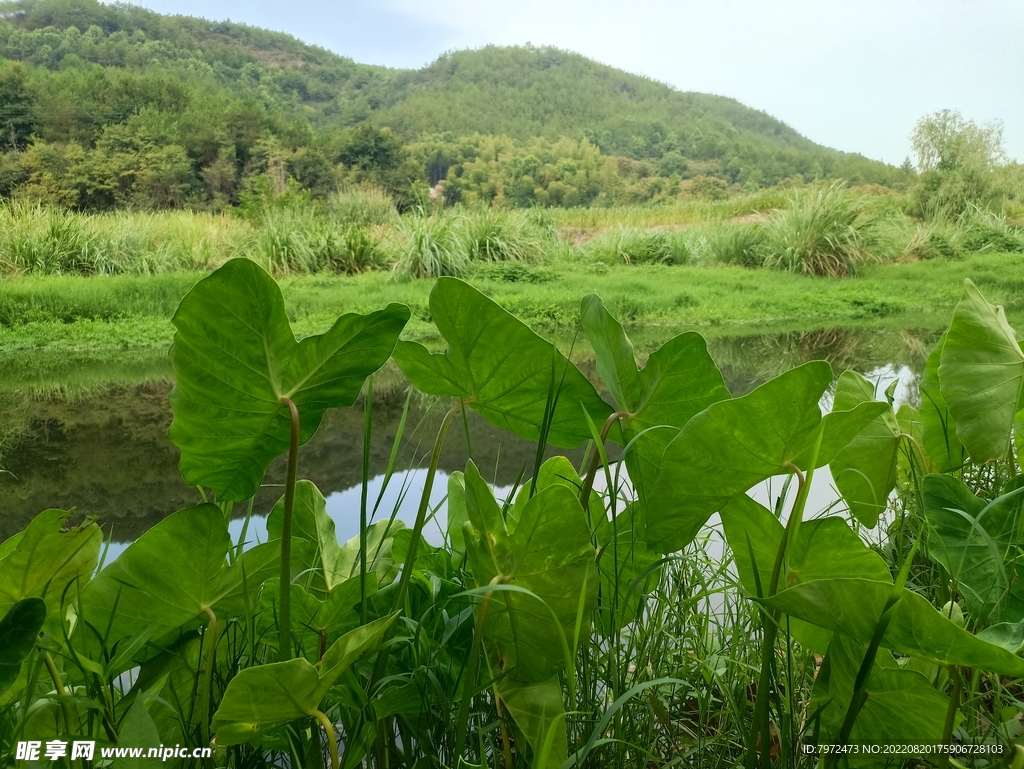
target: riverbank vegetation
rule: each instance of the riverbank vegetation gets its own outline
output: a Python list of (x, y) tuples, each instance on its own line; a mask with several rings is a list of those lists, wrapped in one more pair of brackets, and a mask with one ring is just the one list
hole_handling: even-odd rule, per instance
[[(572, 320), (590, 343), (607, 397), (550, 343), (463, 280), (442, 277), (430, 289), (428, 308), (444, 353), (399, 338), (412, 312), (401, 302), (339, 317), (328, 332), (295, 341), (282, 292), (253, 260), (235, 258), (194, 286), (175, 310), (171, 439), (197, 503), (156, 523), (113, 561), (103, 562), (103, 534), (91, 518), (67, 527), (68, 512), (48, 509), (0, 546), (2, 660), (0, 683), (0, 754), (13, 755), (19, 741), (89, 740), (101, 748), (164, 744), (212, 749), (211, 766), (580, 768), (654, 766), (861, 766), (847, 746), (898, 746), (897, 764), (978, 766), (1024, 760), (1019, 742), (1022, 607), (1013, 581), (1020, 542), (1019, 405), (1024, 395), (1024, 355), (1004, 314), (967, 280), (946, 331), (926, 357), (919, 405), (896, 403), (860, 375), (816, 360), (778, 373), (749, 392), (731, 392), (700, 335), (685, 332), (659, 346), (639, 369), (632, 343), (604, 300), (586, 295)], [(305, 479), (301, 449), (330, 409), (349, 407), (389, 358), (440, 413), (418, 512), (407, 528), (367, 494), (369, 451), (364, 451), (362, 501), (345, 512), (360, 521), (358, 537), (340, 543), (318, 488)], [(474, 460), (448, 478), (443, 544), (423, 540), (440, 452), (467, 410), (538, 447), (509, 490), (496, 492)], [(229, 536), (228, 521), (261, 487), (268, 466), (284, 454), (289, 460), (282, 495), (267, 519), (268, 542)], [(826, 510), (811, 509), (808, 491), (827, 466), (840, 498)], [(370, 445), (375, 427), (372, 397), (366, 397), (352, 439)], [(562, 453), (585, 446), (581, 462)], [(826, 287), (850, 282), (807, 277)]]

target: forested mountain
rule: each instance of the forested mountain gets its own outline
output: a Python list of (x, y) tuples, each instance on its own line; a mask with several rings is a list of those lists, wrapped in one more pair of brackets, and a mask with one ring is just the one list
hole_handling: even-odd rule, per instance
[(689, 194), (719, 196), (734, 188), (839, 177), (854, 182), (899, 183), (902, 173), (884, 164), (818, 146), (776, 119), (723, 97), (688, 93), (552, 48), (512, 47), (448, 53), (421, 70), (396, 70), (364, 65), (285, 35), (231, 23), (165, 16), (131, 5), (105, 5), (92, 0), (25, 0), (0, 4), (0, 194), (29, 197), (77, 208), (196, 206), (219, 207), (246, 197), (302, 192), (321, 196), (343, 183), (380, 183), (401, 198), (443, 180), (448, 200), (518, 206), (642, 202)]

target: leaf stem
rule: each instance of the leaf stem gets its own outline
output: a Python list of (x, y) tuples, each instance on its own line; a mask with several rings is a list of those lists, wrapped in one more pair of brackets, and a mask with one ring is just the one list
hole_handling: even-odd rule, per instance
[(205, 635), (204, 642), (205, 651), (197, 700), (197, 708), (201, 731), (203, 748), (210, 745), (210, 704), (214, 661), (218, 640), (218, 623), (216, 615), (209, 606), (204, 609), (210, 619)]
[[(963, 688), (963, 680), (959, 670), (956, 665), (948, 665), (947, 669), (953, 682), (953, 689), (951, 693), (943, 730), (943, 744), (952, 745), (952, 734)], [(938, 769), (945, 769), (949, 766), (950, 752), (945, 752), (940, 755), (938, 762)]]
[(71, 734), (77, 730), (77, 721), (73, 718), (69, 704), (62, 699), (66, 697), (66, 691), (61, 680), (60, 673), (55, 664), (49, 652), (44, 649), (40, 649), (45, 666), (54, 685), (57, 695), (62, 698), (61, 705), (62, 713), (64, 717), (66, 733)]
[(321, 725), (326, 733), (332, 769), (339, 769), (339, 755), (337, 737), (334, 727), (329, 718), (321, 710), (315, 710), (312, 715)]
[[(580, 497), (580, 503), (585, 511), (589, 511), (590, 494), (593, 489), (601, 459), (601, 451), (596, 448), (588, 468), (587, 475), (581, 488)], [(605, 420), (600, 435), (602, 445), (606, 440), (612, 427), (618, 419), (629, 416), (629, 412), (623, 411), (616, 411)]]
[(289, 660), (293, 657), (290, 602), (292, 517), (296, 483), (300, 425), (298, 409), (295, 403), (288, 397), (282, 396), (280, 402), (289, 408), (291, 428), (285, 492), (284, 513), (282, 530), (279, 597), (279, 655), (282, 661)]

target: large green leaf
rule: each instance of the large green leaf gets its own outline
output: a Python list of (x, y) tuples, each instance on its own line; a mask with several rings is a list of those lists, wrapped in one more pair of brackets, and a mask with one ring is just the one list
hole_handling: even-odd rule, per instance
[(974, 622), (984, 625), (1024, 620), (1024, 586), (1019, 577), (1024, 561), (1019, 552), (1021, 537), (1024, 476), (1010, 484), (1003, 495), (991, 502), (976, 497), (962, 481), (949, 475), (928, 475), (922, 485), (925, 514), (930, 527), (929, 554), (949, 572), (963, 597)]
[[(85, 635), (91, 640), (96, 636), (109, 648), (148, 628), (155, 642), (173, 635), (205, 616), (207, 608), (217, 612), (223, 603), (235, 611), (243, 602), (241, 592), (248, 589), (254, 604), (262, 581), (279, 573), (280, 542), (267, 543), (245, 553), (229, 566), (226, 557), (232, 545), (222, 511), (214, 505), (204, 504), (172, 514), (146, 532), (100, 573), (83, 591), (79, 621), (91, 626)], [(130, 661), (125, 659), (124, 668), (130, 667)]]
[(563, 457), (544, 464), (533, 498), (525, 490), (516, 501), (518, 519), (509, 514), (508, 527), (490, 489), (471, 460), (464, 475), (467, 521), (463, 529), (468, 564), (477, 585), (493, 587), (483, 630), (488, 662), (501, 697), (536, 755), (541, 751), (551, 729), (550, 753), (544, 767), (558, 767), (567, 755), (563, 704), (557, 674), (565, 668), (567, 652), (572, 657), (578, 620), (581, 634), (589, 633), (589, 620), (597, 597), (599, 580), (590, 530), (578, 498), (578, 478)]
[(21, 600), (14, 604), (0, 621), (0, 696), (6, 693), (18, 678), (24, 661), (35, 647), (36, 638), (41, 631), (46, 618), (46, 603), (40, 598), (33, 597)]
[[(568, 744), (561, 684), (556, 676), (543, 681), (532, 683), (520, 683), (507, 678), (500, 679), (496, 685), (504, 705), (534, 751), (534, 762), (532, 766), (538, 769), (559, 769), (567, 758)], [(538, 761), (538, 755), (547, 742), (548, 748), (547, 759), (542, 762)]]
[(316, 431), (327, 408), (352, 405), (366, 377), (385, 364), (409, 315), (408, 307), (395, 304), (364, 316), (346, 313), (325, 333), (296, 341), (289, 324), (280, 288), (264, 270), (249, 259), (234, 259), (197, 284), (183, 299), (172, 320), (176, 330), (171, 356), (176, 381), (170, 397), (174, 416), (169, 435), (181, 451), (180, 470), (188, 484), (209, 486), (224, 500), (245, 500), (255, 494), (271, 461), (289, 448), (290, 414), (282, 399), (289, 398), (297, 405), (300, 416), (300, 442), (306, 442)]
[(485, 625), (485, 637), (493, 643), (503, 671), (519, 682), (541, 682), (565, 668), (562, 637), (571, 645), (580, 608), (588, 619), (597, 596), (598, 578), (590, 532), (577, 497), (567, 486), (555, 483), (539, 491), (527, 502), (513, 531), (508, 531), (494, 496), (471, 460), (465, 472), (466, 500), (469, 522), (464, 530), (469, 565), (477, 586), (510, 585), (531, 592), (500, 591), (493, 594)]
[(430, 354), (424, 346), (411, 342), (399, 342), (394, 351), (395, 361), (415, 387), (425, 393), (459, 398), (493, 424), (531, 441), (539, 440), (550, 398), (556, 398), (547, 436), (548, 443), (563, 447), (575, 447), (591, 438), (584, 412), (599, 426), (613, 413), (584, 375), (551, 344), (483, 294), (462, 281), (452, 278), (440, 278), (430, 294), (430, 315), (449, 346), (443, 354)]
[[(306, 659), (318, 660), (325, 649), (342, 635), (358, 627), (361, 621), (360, 603), (361, 599), (361, 587), (358, 580), (346, 580), (322, 598), (312, 595), (300, 584), (291, 584), (291, 607), (294, 638)], [(264, 586), (260, 599), (264, 612), (259, 619), (266, 624), (269, 636), (276, 635), (276, 629), (273, 623), (278, 614), (280, 582), (276, 580), (268, 580)], [(374, 573), (369, 573), (366, 588), (368, 599), (376, 593), (378, 585)]]
[(956, 422), (956, 434), (976, 463), (1007, 457), (1015, 414), (1021, 407), (1022, 390), (1024, 386), (1024, 355), (1015, 332), (1008, 324), (1002, 307), (989, 304), (969, 278), (965, 283), (964, 294), (954, 311), (953, 319), (942, 348), (938, 373), (941, 393)]
[[(979, 668), (1017, 677), (1024, 676), (1024, 661), (1000, 646), (989, 643), (951, 622), (921, 596), (903, 588), (899, 600), (891, 609), (891, 617), (881, 643), (885, 648), (927, 659), (937, 663)], [(893, 583), (866, 579), (826, 579), (798, 584), (766, 600), (768, 604), (785, 613), (866, 643), (871, 641), (881, 616), (893, 594)]]
[(365, 651), (375, 646), (397, 617), (396, 613), (367, 624), (342, 636), (329, 648), (321, 661), (315, 666), (303, 658), (247, 668), (241, 671), (231, 680), (212, 722), (217, 744), (226, 746), (248, 742), (259, 743), (265, 733), (302, 717), (314, 715), (331, 686)]
[(792, 465), (807, 470), (817, 445), (816, 468), (828, 463), (838, 451), (888, 407), (883, 403), (862, 403), (850, 411), (834, 411), (822, 420), (819, 401), (833, 378), (828, 363), (815, 360), (767, 382), (741, 398), (716, 402), (690, 420), (666, 449), (658, 478), (646, 501), (646, 541), (659, 552), (672, 552), (688, 545), (711, 516), (733, 497), (772, 476), (792, 472)]
[(719, 370), (708, 353), (705, 339), (695, 332), (688, 332), (671, 339), (649, 357), (643, 369), (639, 369), (635, 359), (633, 346), (620, 323), (608, 313), (602, 300), (596, 294), (583, 298), (581, 310), (582, 325), (594, 349), (598, 370), (615, 401), (617, 410), (624, 413), (625, 441), (642, 433), (626, 458), (631, 480), (637, 489), (643, 491), (653, 487), (661, 457), (667, 445), (690, 419), (713, 403), (730, 398), (730, 394)]
[(928, 356), (919, 386), (921, 403), (919, 413), (923, 445), (926, 453), (936, 469), (941, 472), (947, 472), (963, 467), (967, 457), (966, 451), (957, 436), (957, 429), (955, 420), (947, 407), (939, 385), (939, 368), (942, 352), (948, 332), (942, 335), (934, 348)]
[(50, 508), (36, 516), (0, 563), (0, 614), (6, 614), (17, 602), (32, 597), (45, 599), (47, 612), (46, 629), (61, 638), (60, 624), (66, 616), (67, 604), (73, 603), (84, 589), (96, 567), (103, 538), (102, 532), (95, 523), (64, 529), (65, 523), (70, 513)]
[[(118, 732), (118, 746), (122, 748), (159, 747), (162, 742), (158, 728), (144, 702), (145, 697), (136, 697)], [(155, 769), (162, 766), (165, 760), (160, 758), (141, 758), (122, 757), (114, 759), (111, 765), (112, 769)]]
[[(779, 581), (778, 589), (816, 580), (849, 577), (883, 580), (890, 579), (889, 569), (881, 557), (867, 547), (845, 521), (837, 517), (827, 517), (803, 522), (797, 530), (795, 540), (789, 543)], [(775, 562), (784, 531), (782, 523), (767, 509), (745, 494), (739, 494), (719, 512), (741, 583), (748, 594), (755, 598), (767, 595)], [(831, 634), (798, 618), (792, 621), (792, 633), (803, 645), (824, 654)]]
[(656, 586), (661, 572), (654, 567), (660, 555), (648, 549), (640, 534), (642, 527), (640, 519), (641, 511), (639, 503), (631, 503), (614, 518), (601, 521), (595, 533), (598, 549), (597, 561), (601, 584), (597, 616), (600, 632), (607, 634), (634, 620), (644, 605), (647, 595)]
[[(337, 539), (335, 522), (327, 512), (326, 501), (320, 491), (310, 480), (300, 480), (296, 483), (292, 525), (292, 537), (309, 543), (302, 565), (301, 583), (310, 593), (322, 599), (339, 585), (359, 575), (359, 536), (341, 545)], [(404, 523), (397, 520), (390, 523), (383, 521), (370, 525), (367, 530), (367, 572), (376, 572), (379, 584), (386, 584), (392, 581), (397, 571), (391, 552), (391, 538), (394, 532), (404, 527)], [(268, 536), (272, 539), (280, 539), (283, 528), (285, 498), (281, 497), (271, 512), (267, 522)]]
[[(942, 742), (944, 720), (949, 699), (939, 691), (919, 672), (899, 668), (891, 653), (880, 649), (863, 688), (867, 695), (849, 738), (851, 744), (889, 745), (938, 744)], [(815, 681), (809, 711), (821, 713), (820, 745), (832, 741), (838, 736), (854, 692), (856, 678), (868, 645), (836, 633), (830, 644), (825, 663)], [(867, 758), (851, 761), (851, 765), (887, 764), (892, 756), (878, 756), (874, 762)]]
[[(874, 527), (887, 505), (889, 496), (896, 484), (900, 429), (895, 416), (890, 408), (877, 417), (836, 454), (830, 465), (833, 479), (854, 517), (865, 526)], [(874, 403), (874, 386), (858, 373), (846, 370), (839, 378), (833, 404), (835, 411), (850, 411), (862, 403)]]

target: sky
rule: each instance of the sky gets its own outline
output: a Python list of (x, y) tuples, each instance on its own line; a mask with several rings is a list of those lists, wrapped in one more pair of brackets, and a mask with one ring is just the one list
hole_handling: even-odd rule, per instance
[(556, 0), (240, 0), (136, 0), (153, 10), (241, 22), (287, 33), (360, 62), (407, 68), (421, 67), (448, 50), (528, 43), (557, 46), (682, 89), (728, 96), (773, 115), (820, 144), (897, 164), (910, 154), (909, 136), (918, 119), (942, 109), (953, 109), (980, 124), (1002, 121), (1007, 155), (1024, 162), (1024, 0)]

